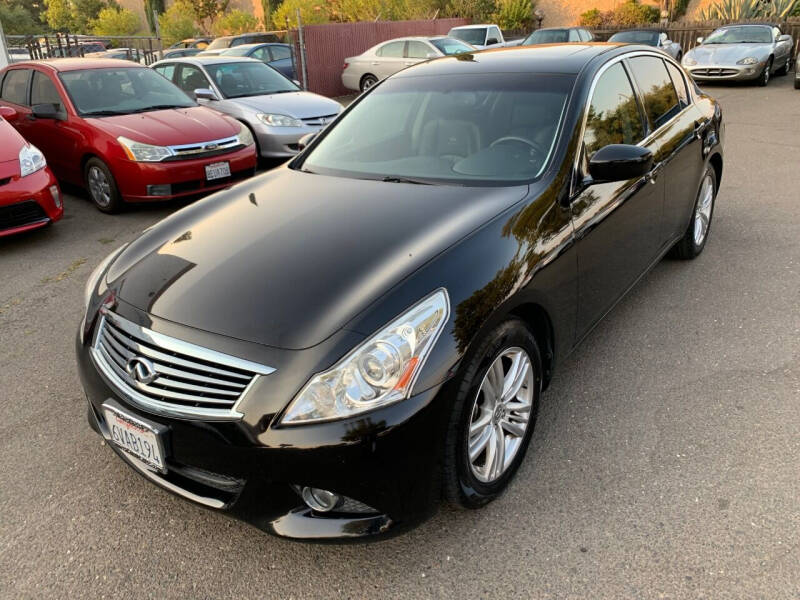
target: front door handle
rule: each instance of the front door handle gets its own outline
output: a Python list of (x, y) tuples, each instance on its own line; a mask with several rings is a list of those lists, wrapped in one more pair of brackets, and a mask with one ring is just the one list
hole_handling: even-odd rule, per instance
[(373, 66), (377, 66), (380, 65), (380, 62), (376, 61), (374, 61), (371, 63)]
[(707, 127), (708, 121), (696, 121), (694, 128), (694, 137), (701, 140), (703, 132)]

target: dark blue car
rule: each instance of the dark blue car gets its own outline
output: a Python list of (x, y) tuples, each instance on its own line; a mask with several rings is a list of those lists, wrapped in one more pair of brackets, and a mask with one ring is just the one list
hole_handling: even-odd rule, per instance
[(293, 64), (291, 46), (287, 44), (277, 43), (260, 43), (254, 44), (241, 45), (221, 51), (219, 55), (249, 57), (259, 60), (274, 68), (290, 80), (297, 80), (294, 62)]

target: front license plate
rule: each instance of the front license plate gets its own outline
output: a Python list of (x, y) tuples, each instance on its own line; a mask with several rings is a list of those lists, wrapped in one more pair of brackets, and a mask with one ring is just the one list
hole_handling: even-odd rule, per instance
[(128, 414), (116, 407), (106, 403), (102, 406), (112, 442), (117, 446), (141, 461), (150, 468), (162, 472), (166, 472), (164, 461), (163, 441), (159, 430), (163, 427)]
[(205, 166), (206, 179), (209, 181), (229, 177), (231, 176), (230, 165), (228, 162), (220, 162), (211, 164)]

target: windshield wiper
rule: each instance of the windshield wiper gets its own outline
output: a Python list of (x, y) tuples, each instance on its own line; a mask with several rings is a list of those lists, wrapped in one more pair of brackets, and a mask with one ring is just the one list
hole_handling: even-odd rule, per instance
[(161, 110), (165, 110), (179, 108), (189, 108), (193, 106), (191, 105), (187, 106), (183, 105), (171, 104), (165, 104), (161, 105), (155, 105), (138, 109), (132, 112), (144, 112)]
[(82, 116), (86, 117), (103, 116), (114, 116), (127, 115), (132, 114), (131, 111), (100, 110), (95, 111), (83, 112)]
[(385, 182), (394, 183), (404, 183), (422, 185), (433, 185), (431, 182), (418, 179), (411, 178), (399, 176), (390, 175), (382, 178), (381, 181)]

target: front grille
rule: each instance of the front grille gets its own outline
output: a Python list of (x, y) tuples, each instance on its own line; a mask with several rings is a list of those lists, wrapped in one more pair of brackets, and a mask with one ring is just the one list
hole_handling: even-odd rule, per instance
[(713, 77), (732, 76), (738, 73), (738, 69), (718, 68), (704, 68), (702, 69), (693, 69), (691, 74), (700, 76)]
[[(163, 335), (140, 326), (104, 309), (92, 348), (92, 356), (97, 367), (124, 398), (153, 412), (174, 416), (233, 419), (242, 417), (236, 410), (236, 404), (257, 377), (275, 372), (272, 368), (214, 351)], [(136, 364), (143, 368), (137, 373)]]
[(0, 230), (4, 230), (49, 220), (41, 206), (35, 201), (30, 200), (2, 207), (0, 207)]
[(309, 126), (322, 126), (327, 124), (333, 120), (337, 115), (336, 113), (333, 114), (313, 117), (301, 119), (303, 123)]
[(205, 158), (221, 155), (243, 148), (244, 146), (237, 136), (229, 138), (201, 143), (171, 146), (169, 148), (173, 155), (163, 160), (163, 162), (177, 161), (190, 159)]

